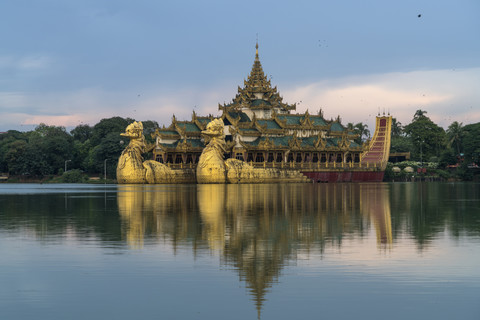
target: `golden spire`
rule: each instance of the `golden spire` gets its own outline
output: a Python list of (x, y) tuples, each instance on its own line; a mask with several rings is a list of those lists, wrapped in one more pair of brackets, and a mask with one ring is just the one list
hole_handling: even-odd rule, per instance
[(257, 39), (256, 46), (256, 54), (255, 59), (258, 60), (259, 60), (258, 49), (258, 41)]

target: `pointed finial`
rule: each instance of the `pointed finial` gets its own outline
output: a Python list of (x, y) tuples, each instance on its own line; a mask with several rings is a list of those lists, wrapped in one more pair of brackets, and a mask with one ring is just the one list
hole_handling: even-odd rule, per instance
[(257, 39), (256, 46), (256, 58), (258, 58), (258, 41)]

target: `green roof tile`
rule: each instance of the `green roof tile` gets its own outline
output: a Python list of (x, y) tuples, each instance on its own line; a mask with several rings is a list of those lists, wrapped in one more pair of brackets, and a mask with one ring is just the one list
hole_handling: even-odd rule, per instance
[(267, 125), (267, 129), (281, 129), (281, 127), (273, 120), (257, 120), (258, 123), (262, 126)]
[(201, 131), (195, 123), (187, 122), (183, 123), (178, 123), (178, 126), (183, 129), (187, 132), (199, 132)]
[(252, 107), (253, 106), (260, 106), (262, 105), (271, 106), (271, 103), (268, 101), (261, 99), (256, 99), (251, 102)]
[(278, 118), (282, 120), (286, 120), (286, 124), (289, 125), (300, 125), (300, 120), (301, 120), (303, 116), (295, 115), (279, 115)]
[(326, 124), (325, 120), (322, 117), (318, 116), (310, 116), (310, 119), (313, 125), (316, 126), (325, 126)]
[(179, 135), (178, 132), (174, 131), (164, 130), (166, 131), (162, 130), (159, 130), (159, 133), (165, 135)]
[(337, 122), (333, 122), (335, 123), (332, 123), (331, 127), (331, 131), (340, 132), (344, 131), (345, 130), (343, 126)]

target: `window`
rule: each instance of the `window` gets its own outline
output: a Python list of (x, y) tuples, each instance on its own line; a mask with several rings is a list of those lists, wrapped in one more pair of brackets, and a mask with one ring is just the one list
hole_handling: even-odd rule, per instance
[(311, 158), (310, 153), (305, 153), (304, 160), (306, 162), (310, 162), (311, 160)]
[(181, 154), (177, 154), (175, 158), (175, 164), (179, 164), (183, 162), (183, 159)]
[(294, 160), (298, 163), (302, 162), (302, 155), (299, 151), (297, 154), (296, 152), (296, 160)]
[(268, 153), (267, 163), (268, 162), (274, 162), (274, 154), (272, 153)]
[(293, 153), (289, 153), (288, 155), (287, 162), (293, 162), (294, 161), (294, 157)]
[(277, 153), (276, 160), (276, 162), (281, 162), (283, 161), (283, 157), (282, 153)]
[(325, 153), (321, 153), (321, 155), (320, 162), (322, 163), (326, 163), (327, 161), (327, 155)]

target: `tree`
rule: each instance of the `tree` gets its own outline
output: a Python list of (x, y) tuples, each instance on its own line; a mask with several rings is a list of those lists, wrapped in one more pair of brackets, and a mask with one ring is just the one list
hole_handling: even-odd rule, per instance
[(392, 130), (391, 128), (392, 137), (397, 137), (402, 136), (404, 132), (403, 131), (402, 125), (396, 118), (392, 118)]
[(45, 162), (45, 166), (35, 174), (40, 175), (56, 174), (58, 170), (64, 168), (65, 160), (71, 160), (73, 153), (73, 140), (64, 127), (60, 126), (49, 126), (42, 123), (35, 130), (31, 135), (29, 139), (29, 147), (34, 148), (34, 152), (38, 155), (35, 156), (36, 160), (40, 158)]
[(471, 124), (463, 126), (463, 143), (465, 162), (470, 163), (475, 163), (478, 165), (480, 161), (480, 123), (474, 123), (476, 124)]
[(445, 144), (445, 131), (424, 114), (428, 112), (421, 110), (417, 110), (411, 123), (404, 127), (404, 132), (410, 140), (413, 146), (412, 153), (412, 157), (417, 160), (423, 161), (425, 159), (429, 159), (432, 157), (439, 157)]
[(10, 130), (5, 133), (0, 134), (0, 172), (10, 172), (9, 168), (9, 164), (7, 160), (7, 154), (11, 151), (9, 150), (15, 146), (11, 145), (18, 141), (22, 141), (26, 143), (27, 141), (27, 136), (25, 133), (14, 130)]
[(119, 134), (123, 132), (128, 125), (134, 121), (133, 119), (129, 118), (125, 119), (120, 117), (111, 117), (113, 118), (103, 119), (93, 127), (91, 138), (92, 145), (96, 146), (100, 144), (102, 139), (107, 136), (107, 134), (111, 133), (115, 133)]
[(358, 136), (354, 141), (359, 144), (362, 144), (362, 142), (370, 137), (370, 130), (368, 129), (368, 125), (361, 122), (356, 124), (350, 123), (347, 124), (347, 129), (351, 131)]
[(142, 121), (143, 126), (144, 130), (144, 135), (148, 143), (153, 143), (154, 141), (152, 137), (151, 138), (151, 134), (155, 132), (155, 129), (159, 128), (159, 126), (157, 122), (155, 121), (148, 120), (146, 121)]
[(89, 156), (91, 161), (90, 169), (96, 172), (103, 172), (105, 163), (106, 163), (107, 167), (107, 176), (115, 176), (118, 158), (120, 157), (121, 153), (125, 147), (125, 144), (120, 144), (119, 134), (115, 132), (112, 132), (102, 139), (101, 143), (93, 148)]
[(83, 125), (79, 125), (70, 131), (70, 133), (73, 137), (74, 141), (79, 141), (83, 143), (89, 139), (91, 137), (93, 129), (89, 125), (85, 125), (81, 124)]
[(461, 152), (462, 147), (461, 146), (463, 132), (462, 123), (458, 123), (457, 121), (454, 121), (448, 128), (446, 132), (447, 136), (447, 146), (453, 148), (454, 146), (457, 154), (458, 156)]

